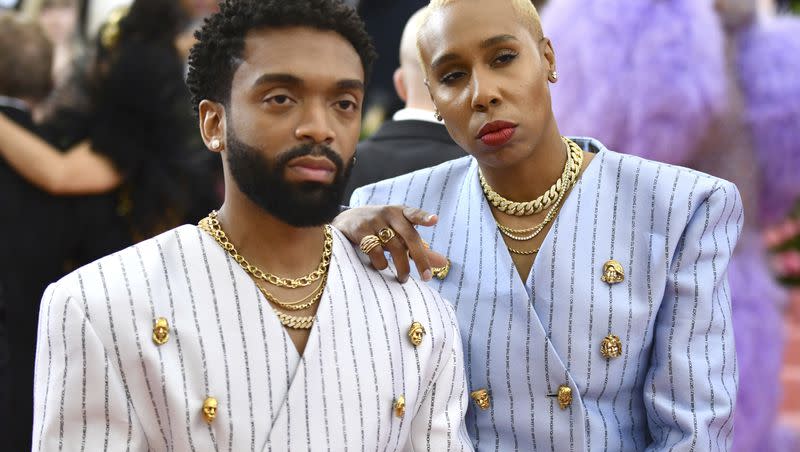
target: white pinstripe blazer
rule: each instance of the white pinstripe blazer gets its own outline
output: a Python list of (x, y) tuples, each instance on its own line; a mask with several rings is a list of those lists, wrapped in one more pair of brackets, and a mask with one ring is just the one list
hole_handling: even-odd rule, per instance
[[(47, 289), (41, 310), (37, 356), (33, 437), (34, 450), (172, 450), (176, 451), (313, 450), (472, 450), (463, 422), (467, 403), (461, 345), (452, 308), (432, 288), (416, 283), (401, 285), (390, 276), (367, 268), (337, 230), (334, 235), (334, 247), (327, 285), (305, 352), (301, 357), (251, 279), (211, 237), (194, 226), (183, 226), (81, 268)], [(168, 343), (158, 346), (151, 340), (154, 318), (167, 317), (171, 329)], [(413, 348), (406, 334), (413, 319), (422, 322), (427, 331), (423, 344)], [(200, 413), (207, 395), (219, 399), (218, 417), (208, 426)], [(402, 393), (406, 400), (406, 414), (402, 419), (393, 415), (393, 399)]]
[[(725, 450), (730, 446), (737, 379), (726, 268), (741, 229), (742, 209), (737, 189), (730, 183), (698, 172), (612, 152), (593, 139), (575, 139), (585, 148), (599, 152), (565, 201), (540, 250), (527, 281), (521, 280), (499, 234), (477, 178), (477, 162), (469, 157), (369, 186), (354, 193), (352, 204), (406, 204), (439, 214), (439, 223), (434, 228), (419, 228), (424, 239), (452, 260), (452, 270), (444, 282), (431, 282), (445, 298), (453, 302), (460, 325), (470, 388), (488, 388), (492, 401), (491, 410), (481, 411), (471, 404), (467, 417), (468, 429), (477, 450), (578, 450)], [(612, 258), (622, 263), (626, 281), (611, 286), (601, 281), (603, 263)], [(600, 352), (601, 340), (610, 333), (621, 337), (624, 353), (616, 359), (605, 359)], [(569, 408), (562, 411), (552, 395), (562, 383), (571, 387), (575, 397)]]

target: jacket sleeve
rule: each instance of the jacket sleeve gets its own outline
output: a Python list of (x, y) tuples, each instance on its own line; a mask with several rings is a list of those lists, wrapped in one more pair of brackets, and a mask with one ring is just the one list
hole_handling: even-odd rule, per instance
[(452, 334), (453, 340), (449, 352), (449, 356), (443, 359), (439, 372), (431, 388), (425, 396), (412, 422), (410, 444), (410, 450), (417, 451), (473, 451), (472, 445), (466, 429), (465, 418), (467, 403), (466, 381), (461, 340), (459, 332), (455, 324), (455, 317), (452, 313)]
[(644, 387), (644, 399), (652, 441), (647, 451), (663, 450), (684, 451), (695, 450), (722, 451), (729, 450), (732, 440), (733, 418), (738, 380), (731, 315), (730, 293), (727, 278), (727, 267), (741, 230), (742, 222), (742, 203), (736, 187), (728, 182), (720, 182), (699, 202), (681, 236), (668, 269), (667, 283), (656, 321), (651, 361)]
[(48, 287), (44, 294), (40, 312), (34, 381), (34, 414), (32, 438), (32, 451), (72, 450), (104, 450), (119, 448), (128, 443), (128, 450), (145, 450), (148, 446), (129, 403), (116, 363), (111, 360), (92, 324), (77, 300), (57, 283)]

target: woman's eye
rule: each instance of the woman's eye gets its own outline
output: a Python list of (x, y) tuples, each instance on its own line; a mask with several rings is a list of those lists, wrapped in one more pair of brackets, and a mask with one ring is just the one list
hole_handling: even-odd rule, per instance
[(440, 78), (440, 83), (444, 84), (446, 85), (451, 84), (460, 79), (463, 75), (463, 73), (459, 72), (453, 72), (447, 74)]
[(504, 64), (510, 62), (516, 58), (516, 53), (505, 53), (500, 55), (495, 58), (495, 63), (498, 64)]
[(343, 100), (341, 101), (337, 101), (337, 107), (345, 111), (355, 111), (357, 107), (357, 105), (355, 102), (347, 100)]

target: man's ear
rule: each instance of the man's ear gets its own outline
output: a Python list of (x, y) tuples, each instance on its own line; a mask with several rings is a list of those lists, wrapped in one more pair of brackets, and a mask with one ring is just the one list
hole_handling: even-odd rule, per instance
[(213, 152), (219, 152), (224, 149), (226, 133), (225, 109), (223, 105), (209, 100), (202, 100), (198, 107), (200, 132), (204, 142), (209, 149)]
[(405, 75), (401, 66), (394, 71), (393, 78), (394, 87), (399, 98), (405, 103), (407, 103), (408, 93), (407, 88), (405, 82)]

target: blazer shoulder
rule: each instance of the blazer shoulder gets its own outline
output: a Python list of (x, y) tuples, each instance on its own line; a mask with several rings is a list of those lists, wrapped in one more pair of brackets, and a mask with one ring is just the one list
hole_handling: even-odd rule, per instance
[(152, 273), (153, 269), (163, 267), (164, 261), (178, 241), (182, 239), (186, 242), (197, 236), (197, 227), (190, 225), (184, 225), (111, 254), (85, 265), (64, 276), (53, 284), (56, 292), (82, 299), (86, 306), (90, 307), (95, 303), (105, 303), (105, 292), (112, 293), (128, 285), (135, 285), (140, 283), (142, 269)]
[[(640, 189), (655, 190), (657, 199), (662, 198), (667, 202), (672, 192), (671, 187), (676, 186), (683, 191), (688, 190), (694, 198), (700, 200), (710, 198), (712, 194), (719, 193), (716, 197), (729, 196), (738, 196), (738, 189), (732, 182), (691, 168), (659, 162), (632, 155), (619, 153), (606, 149), (603, 153), (603, 159), (608, 169), (608, 177), (615, 177), (618, 172), (622, 181), (626, 184), (633, 183), (636, 177), (640, 175)], [(641, 176), (644, 176), (653, 183), (641, 183)]]
[[(409, 188), (423, 181), (432, 186), (443, 186), (447, 180), (460, 180), (468, 174), (474, 160), (471, 156), (467, 156), (448, 161), (432, 167), (426, 168), (368, 185), (355, 190), (350, 204), (356, 206), (372, 204), (393, 204), (401, 202)], [(422, 205), (424, 201), (424, 193), (416, 204)]]

